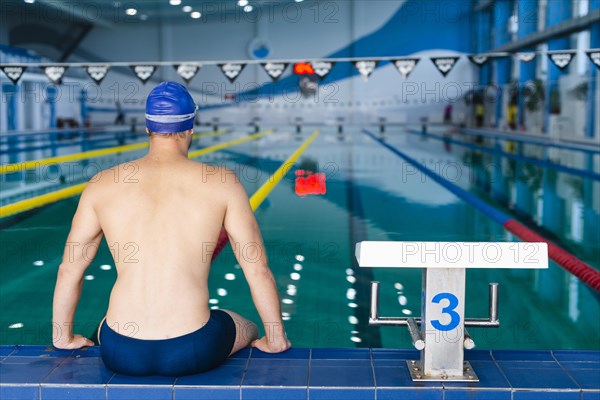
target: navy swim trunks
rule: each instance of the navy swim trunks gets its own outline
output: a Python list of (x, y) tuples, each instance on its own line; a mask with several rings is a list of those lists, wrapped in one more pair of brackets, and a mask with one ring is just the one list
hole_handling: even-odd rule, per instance
[(211, 314), (207, 323), (197, 331), (178, 337), (161, 340), (154, 340), (138, 339), (122, 335), (110, 328), (105, 320), (100, 328), (101, 355), (106, 367), (115, 372), (121, 374), (139, 376), (155, 375), (172, 376), (183, 376), (207, 371), (216, 367), (227, 359), (234, 345), (236, 334), (236, 326), (230, 315), (221, 310), (211, 310)]

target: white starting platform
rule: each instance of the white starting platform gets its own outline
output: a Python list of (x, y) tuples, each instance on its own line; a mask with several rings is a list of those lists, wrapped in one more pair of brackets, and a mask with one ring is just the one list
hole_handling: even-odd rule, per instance
[(464, 313), (466, 268), (497, 268), (542, 269), (548, 268), (547, 243), (499, 242), (400, 242), (364, 241), (356, 244), (356, 256), (360, 267), (423, 268), (421, 318), (391, 317), (378, 316), (379, 282), (371, 282), (371, 302), (369, 324), (382, 326), (407, 326), (415, 348), (421, 351), (420, 360), (408, 360), (407, 364), (413, 381), (452, 381), (479, 382), (478, 377), (469, 363), (464, 361), (464, 349), (472, 349), (475, 345), (465, 327), (499, 327), (498, 310), (498, 283), (489, 283), (489, 318), (466, 319)]

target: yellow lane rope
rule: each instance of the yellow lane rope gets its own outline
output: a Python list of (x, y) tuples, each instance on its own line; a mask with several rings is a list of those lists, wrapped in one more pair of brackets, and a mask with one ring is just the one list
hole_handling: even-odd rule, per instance
[(218, 130), (210, 132), (200, 133), (196, 133), (193, 135), (193, 139), (216, 136), (224, 134), (229, 132), (229, 130), (225, 129), (220, 129), (222, 130)]
[[(83, 191), (87, 183), (82, 183), (38, 196), (6, 205), (0, 207), (0, 219), (12, 215), (71, 197), (78, 195)], [(190, 158), (193, 158), (229, 147), (252, 140), (258, 139), (272, 132), (272, 130), (268, 130), (262, 132), (213, 146), (199, 150), (190, 154)]]
[(250, 203), (253, 211), (255, 211), (282, 179), (291, 168), (295, 162), (314, 140), (319, 134), (319, 130), (315, 130), (312, 134), (274, 173), (250, 198)]
[(213, 152), (235, 145), (260, 138), (268, 134), (272, 133), (272, 130), (267, 130), (261, 132), (230, 141), (222, 143), (212, 146), (208, 147), (189, 153), (189, 158), (196, 158), (205, 154)]
[(68, 198), (80, 194), (84, 189), (87, 183), (79, 184), (31, 198), (6, 205), (0, 207), (0, 218), (15, 214)]

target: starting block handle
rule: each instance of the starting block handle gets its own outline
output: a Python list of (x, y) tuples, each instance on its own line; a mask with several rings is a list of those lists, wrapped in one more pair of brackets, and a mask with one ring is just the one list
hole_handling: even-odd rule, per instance
[(488, 318), (477, 318), (465, 319), (464, 324), (466, 328), (466, 326), (473, 327), (494, 328), (500, 326), (500, 322), (498, 318), (498, 291), (499, 283), (489, 283), (489, 303)]
[(489, 318), (490, 322), (498, 322), (498, 283), (489, 283)]
[(411, 317), (407, 318), (407, 322), (409, 333), (410, 333), (413, 345), (417, 350), (423, 350), (425, 347), (425, 342), (423, 339), (419, 329), (415, 320), (416, 319)]
[[(369, 319), (369, 325), (376, 326), (409, 326), (408, 317), (379, 317), (379, 296), (380, 282), (376, 281), (371, 281), (371, 297)], [(489, 283), (489, 313), (488, 318), (475, 318), (465, 319), (464, 323), (465, 327), (495, 328), (500, 326), (500, 322), (498, 318), (498, 283)], [(421, 318), (413, 318), (417, 325), (421, 323)]]
[(378, 319), (379, 298), (379, 294), (380, 282), (374, 280), (371, 284), (371, 296), (370, 309), (370, 313), (369, 317), (370, 321), (377, 321)]

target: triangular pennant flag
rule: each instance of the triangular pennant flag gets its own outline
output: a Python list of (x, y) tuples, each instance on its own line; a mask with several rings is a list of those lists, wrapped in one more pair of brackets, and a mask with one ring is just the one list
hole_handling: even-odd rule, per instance
[(140, 80), (144, 85), (150, 78), (151, 78), (155, 71), (156, 71), (157, 67), (156, 65), (132, 65), (130, 67), (134, 73)]
[(196, 64), (178, 64), (174, 66), (178, 75), (184, 80), (188, 85), (195, 76), (201, 67), (200, 65)]
[(50, 80), (51, 82), (55, 84), (59, 84), (66, 71), (69, 68), (65, 66), (45, 66), (41, 67), (46, 75)]
[(558, 52), (554, 53), (548, 53), (548, 56), (555, 66), (559, 68), (563, 72), (568, 66), (572, 60), (574, 56), (574, 54), (569, 52)]
[(27, 68), (26, 66), (18, 66), (13, 65), (9, 66), (4, 66), (0, 67), (0, 68), (4, 73), (12, 82), (15, 86), (17, 84), (20, 79)]
[(107, 74), (111, 66), (107, 65), (91, 65), (85, 67), (84, 66), (85, 70), (91, 79), (95, 81), (98, 85), (100, 84)]
[(238, 63), (227, 63), (223, 64), (218, 64), (219, 67), (225, 76), (229, 79), (230, 83), (234, 83), (234, 82), (240, 74), (245, 67), (246, 64)]
[(596, 65), (597, 68), (600, 68), (600, 51), (588, 51), (586, 52), (592, 63)]
[(489, 60), (489, 56), (485, 55), (471, 55), (467, 57), (470, 59), (469, 60), (474, 64), (478, 66), (482, 66), (483, 65)]
[(270, 76), (273, 81), (277, 81), (283, 74), (283, 73), (289, 64), (290, 63), (277, 63), (270, 62), (266, 63), (261, 63), (261, 65), (267, 74)]
[(519, 61), (522, 61), (528, 63), (532, 61), (536, 56), (536, 53), (534, 52), (519, 52), (521, 53), (516, 53), (516, 56)]
[(322, 81), (328, 75), (335, 64), (335, 62), (323, 61), (314, 61), (316, 62), (311, 62), (311, 66), (313, 67), (315, 75), (316, 74)]
[(440, 73), (441, 73), (445, 78), (454, 66), (459, 58), (460, 57), (432, 57), (431, 60), (434, 64)]
[(367, 82), (370, 76), (376, 68), (378, 64), (378, 61), (370, 60), (360, 60), (362, 61), (357, 61), (353, 62), (354, 66), (355, 66), (362, 77)]
[(418, 63), (420, 59), (418, 58), (407, 58), (403, 59), (392, 60), (397, 69), (400, 74), (406, 79), (407, 79), (410, 74)]

